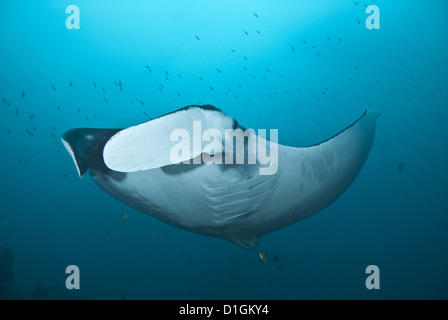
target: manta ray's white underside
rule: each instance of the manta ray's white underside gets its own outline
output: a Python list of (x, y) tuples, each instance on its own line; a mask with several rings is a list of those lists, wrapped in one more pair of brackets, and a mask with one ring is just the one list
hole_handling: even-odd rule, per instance
[[(220, 130), (241, 128), (235, 120), (212, 106), (190, 106), (136, 126), (125, 129), (73, 129), (62, 135), (64, 144), (74, 160), (81, 177), (89, 170), (94, 173), (93, 180), (108, 193), (125, 203), (141, 211), (178, 227), (203, 234), (223, 238), (247, 248), (254, 247), (260, 236), (303, 219), (323, 209), (337, 199), (352, 183), (368, 157), (374, 138), (377, 113), (368, 110), (354, 123), (330, 139), (310, 147), (300, 148), (278, 145), (278, 169), (274, 175), (261, 175), (259, 161), (255, 164), (171, 164), (170, 159), (170, 150), (173, 144), (170, 140), (170, 133), (177, 128), (182, 128), (192, 133), (192, 121), (201, 121), (202, 129), (213, 128)], [(191, 157), (200, 157), (205, 150), (192, 148)], [(245, 148), (250, 153), (250, 143)]]

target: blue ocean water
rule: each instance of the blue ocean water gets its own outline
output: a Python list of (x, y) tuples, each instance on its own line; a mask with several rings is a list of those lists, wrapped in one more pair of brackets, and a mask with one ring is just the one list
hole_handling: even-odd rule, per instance
[[(12, 277), (0, 284), (0, 299), (396, 299), (448, 299), (448, 206), (445, 198), (448, 187), (447, 153), (448, 85), (446, 1), (323, 0), (245, 1), (84, 1), (5, 1), (0, 3), (0, 247), (14, 256)], [(262, 237), (256, 250), (246, 250), (226, 241), (181, 230), (134, 210), (103, 192), (87, 176), (80, 180), (73, 162), (60, 141), (63, 132), (76, 127), (119, 128), (131, 126), (191, 104), (212, 104), (250, 128), (278, 129), (280, 143), (295, 146), (313, 145), (332, 136), (358, 118), (366, 108), (380, 111), (376, 137), (370, 156), (355, 182), (337, 201), (314, 216)], [(80, 290), (66, 290), (66, 266), (77, 265), (80, 271)], [(380, 289), (366, 289), (366, 266), (377, 265), (380, 271)], [(367, 5), (376, 5), (380, 13), (380, 29), (367, 29)], [(71, 13), (65, 11), (70, 4), (79, 7), (79, 29), (68, 29), (65, 22)], [(257, 254), (266, 251), (270, 261), (263, 265)]]

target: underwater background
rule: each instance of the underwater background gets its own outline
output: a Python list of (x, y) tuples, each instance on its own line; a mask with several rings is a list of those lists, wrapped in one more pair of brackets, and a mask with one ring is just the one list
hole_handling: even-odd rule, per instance
[[(448, 125), (448, 47), (448, 3), (442, 0), (410, 1), (360, 0), (200, 1), (23, 1), (1, 0), (0, 13), (0, 299), (448, 299)], [(80, 180), (73, 162), (60, 141), (63, 132), (75, 127), (119, 128), (131, 126), (191, 104), (214, 104), (247, 128), (279, 129), (279, 143), (295, 146), (309, 146), (331, 137), (357, 119), (366, 108), (380, 112), (375, 141), (368, 160), (353, 184), (335, 203), (311, 217), (262, 237), (256, 250), (246, 250), (226, 241), (181, 230), (130, 208), (102, 191), (87, 176)], [(66, 290), (66, 266), (77, 265), (80, 271), (80, 290)], [(377, 265), (380, 271), (380, 289), (366, 289), (366, 266)], [(380, 11), (380, 29), (367, 29), (367, 5), (376, 5)], [(79, 29), (68, 29), (66, 8), (72, 4), (79, 8)], [(264, 265), (258, 254), (265, 251), (270, 259)]]

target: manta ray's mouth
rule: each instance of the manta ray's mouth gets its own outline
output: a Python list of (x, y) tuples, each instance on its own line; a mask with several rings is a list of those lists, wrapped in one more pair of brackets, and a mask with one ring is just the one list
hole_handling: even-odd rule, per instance
[(74, 162), (79, 175), (82, 178), (88, 170), (93, 170), (105, 172), (109, 169), (104, 165), (103, 154), (104, 144), (116, 133), (122, 129), (104, 129), (82, 128), (78, 128), (76, 129), (72, 129), (64, 133), (61, 139), (64, 146), (72, 158)]

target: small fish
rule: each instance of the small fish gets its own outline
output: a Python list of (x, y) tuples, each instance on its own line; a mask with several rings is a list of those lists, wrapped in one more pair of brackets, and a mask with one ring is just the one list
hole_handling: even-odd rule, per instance
[(259, 34), (260, 34), (260, 31), (258, 30), (254, 30)]
[(254, 16), (258, 18), (260, 16), (255, 13), (253, 13)]
[(140, 100), (139, 101), (143, 106), (144, 104), (144, 102)]
[(211, 86), (209, 86), (210, 90), (214, 90), (215, 89)]
[(25, 91), (22, 91), (22, 97), (25, 97)]
[(61, 110), (59, 106), (57, 106), (58, 111), (60, 111)]
[(275, 254), (273, 259), (275, 263), (276, 262), (279, 262), (280, 260), (280, 258), (278, 254)]
[(93, 84), (94, 88), (96, 88), (97, 87), (95, 81)]
[(63, 177), (61, 178), (65, 178), (69, 175), (65, 174), (61, 176)]
[(358, 24), (360, 25), (361, 23), (359, 19), (356, 19)]
[(169, 74), (165, 69), (164, 73), (167, 75), (169, 75)]
[(221, 73), (223, 72), (219, 69), (217, 69), (215, 70), (219, 73)]
[(84, 117), (87, 119), (85, 120), (90, 121), (88, 117), (86, 116)]
[(51, 85), (51, 86), (54, 92), (55, 90), (56, 92), (56, 87), (55, 89), (54, 85)]
[(403, 162), (399, 164), (397, 168), (398, 171), (400, 172), (404, 169), (405, 163)]
[(129, 217), (128, 213), (123, 214), (120, 218), (120, 221), (123, 222), (129, 219)]
[(178, 73), (176, 74), (179, 76), (177, 77), (182, 78), (180, 74)]
[(198, 76), (199, 80), (203, 80), (203, 78), (199, 76), (199, 78)]
[(243, 58), (247, 61), (248, 60), (246, 56), (243, 56)]
[(271, 72), (269, 68), (266, 68), (267, 73), (268, 72)]
[(107, 92), (106, 91), (103, 87), (102, 90), (103, 92)]
[(310, 46), (314, 49), (315, 49), (315, 46), (313, 45)]
[(52, 126), (53, 130), (56, 131), (56, 130), (55, 126)]
[(247, 36), (248, 34), (248, 32), (247, 31), (243, 29), (244, 32)]
[(328, 40), (332, 40), (331, 39), (327, 34), (326, 37)]
[(55, 138), (55, 134), (53, 133), (51, 133), (52, 138)]
[(108, 103), (106, 98), (104, 98), (105, 103)]
[(359, 5), (359, 3), (355, 1), (352, 2), (356, 5)]
[(80, 107), (77, 107), (77, 111), (80, 112), (81, 112), (79, 108)]
[(152, 72), (149, 66), (144, 66), (149, 70), (147, 71)]
[(180, 93), (177, 92), (177, 96), (181, 97), (179, 96), (181, 96)]
[(388, 91), (388, 95), (389, 94), (397, 93), (397, 90), (395, 89), (391, 89), (393, 90)]
[(341, 42), (342, 42), (341, 38), (338, 37), (338, 41)]
[(16, 115), (19, 115), (19, 110), (17, 106), (16, 105), (15, 111)]
[(118, 297), (119, 296), (121, 300), (127, 300), (126, 296), (122, 295), (124, 294), (118, 293)]
[(233, 52), (235, 52), (235, 50), (233, 49), (230, 50)]
[(306, 46), (307, 44), (307, 43), (303, 38), (303, 42)]
[(201, 39), (196, 35), (195, 36), (197, 40), (199, 40)]
[(69, 83), (70, 87), (73, 87), (73, 85), (71, 81)]
[(269, 262), (268, 256), (266, 252), (260, 252), (259, 255), (260, 258), (263, 263), (266, 264)]
[(169, 80), (168, 76), (165, 75), (166, 80)]
[(31, 136), (34, 136), (32, 132), (31, 132), (27, 129), (24, 130)]
[(359, 70), (358, 66), (354, 65), (354, 68), (357, 70)]

